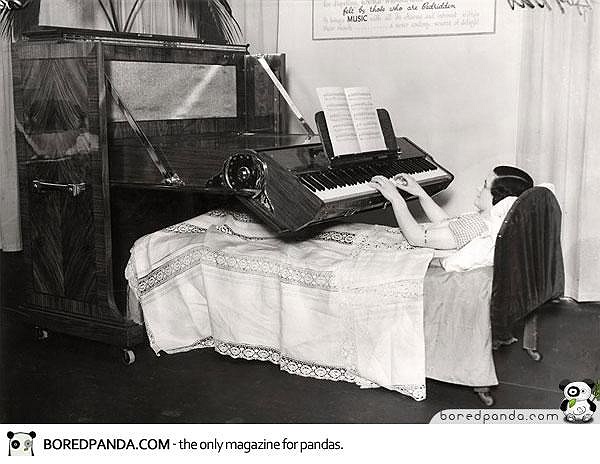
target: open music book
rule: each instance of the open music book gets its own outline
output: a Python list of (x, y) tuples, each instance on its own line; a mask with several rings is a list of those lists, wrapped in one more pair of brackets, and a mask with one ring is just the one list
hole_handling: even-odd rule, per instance
[(316, 88), (324, 114), (335, 157), (336, 156), (383, 150), (387, 148), (377, 112), (369, 87), (353, 87), (349, 88), (335, 87)]

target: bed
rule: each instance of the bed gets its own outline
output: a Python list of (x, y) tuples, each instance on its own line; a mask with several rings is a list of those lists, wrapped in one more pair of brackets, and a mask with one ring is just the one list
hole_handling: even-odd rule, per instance
[[(352, 223), (333, 224), (313, 232), (309, 238), (294, 240), (279, 238), (245, 212), (215, 210), (140, 238), (133, 247), (126, 272), (130, 288), (129, 309), (131, 318), (145, 324), (152, 349), (158, 354), (209, 348), (233, 357), (273, 362), (289, 373), (328, 380), (353, 382), (364, 388), (383, 387), (400, 392), (418, 401), (426, 399), (425, 378), (475, 387), (484, 401), (490, 402), (489, 387), (498, 384), (492, 353), (493, 338), (507, 338), (516, 322), (532, 319), (536, 307), (562, 294), (564, 283), (560, 245), (560, 209), (553, 194), (545, 187), (534, 187), (523, 194), (512, 206), (498, 234), (494, 265), (463, 272), (447, 272), (437, 264), (433, 249), (413, 249), (396, 228)], [(529, 349), (535, 353), (535, 337), (528, 336)], [(531, 321), (526, 326), (535, 334)]]

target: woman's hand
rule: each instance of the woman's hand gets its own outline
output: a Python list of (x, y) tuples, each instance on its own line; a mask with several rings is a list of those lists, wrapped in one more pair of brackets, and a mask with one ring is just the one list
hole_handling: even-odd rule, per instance
[(403, 199), (396, 187), (395, 182), (383, 176), (374, 176), (371, 180), (369, 184), (372, 187), (378, 190), (387, 200), (391, 202), (399, 199)]
[(393, 180), (396, 187), (404, 191), (417, 197), (421, 197), (425, 193), (423, 189), (417, 182), (413, 177), (407, 174), (401, 173), (394, 176)]

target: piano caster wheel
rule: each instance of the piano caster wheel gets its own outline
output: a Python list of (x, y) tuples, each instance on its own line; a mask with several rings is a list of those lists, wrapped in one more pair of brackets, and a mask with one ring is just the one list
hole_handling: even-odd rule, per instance
[(124, 348), (123, 350), (122, 348), (122, 360), (125, 365), (130, 365), (134, 363), (135, 361), (135, 355), (133, 351), (129, 349)]
[(36, 339), (41, 341), (46, 339), (50, 336), (49, 335), (48, 331), (42, 328), (36, 326), (35, 329), (35, 331)]
[(542, 359), (542, 354), (537, 351), (538, 350), (530, 349), (526, 349), (527, 352), (531, 359), (536, 362), (540, 362)]

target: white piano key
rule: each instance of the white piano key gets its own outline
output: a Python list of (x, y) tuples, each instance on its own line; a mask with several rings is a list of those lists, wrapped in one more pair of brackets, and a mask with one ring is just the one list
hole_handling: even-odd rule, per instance
[[(369, 194), (375, 193), (378, 191), (369, 185), (369, 182), (364, 182), (359, 184), (334, 188), (313, 192), (318, 197), (324, 202), (328, 202), (346, 199)], [(417, 182), (422, 183), (447, 176), (446, 172), (438, 168), (428, 171), (411, 174), (411, 175)]]

